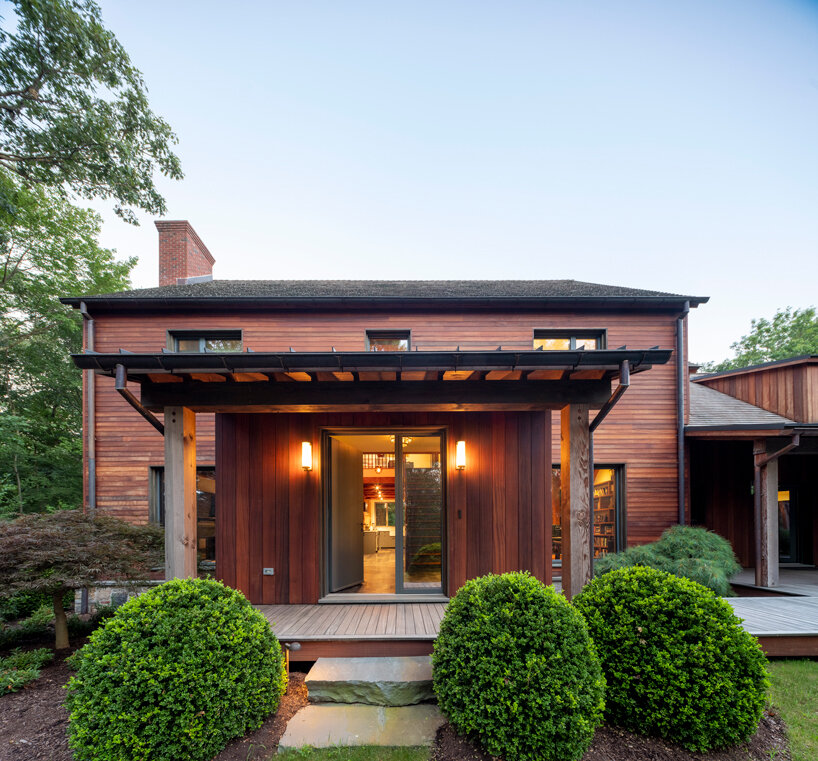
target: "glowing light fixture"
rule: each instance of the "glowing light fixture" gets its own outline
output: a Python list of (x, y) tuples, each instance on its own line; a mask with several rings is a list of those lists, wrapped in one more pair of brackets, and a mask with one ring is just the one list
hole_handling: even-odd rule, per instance
[(302, 468), (306, 471), (311, 471), (313, 466), (312, 459), (312, 447), (311, 442), (305, 440), (302, 444), (302, 451), (301, 460)]
[(462, 440), (456, 442), (455, 460), (456, 470), (464, 470), (466, 467), (466, 442)]

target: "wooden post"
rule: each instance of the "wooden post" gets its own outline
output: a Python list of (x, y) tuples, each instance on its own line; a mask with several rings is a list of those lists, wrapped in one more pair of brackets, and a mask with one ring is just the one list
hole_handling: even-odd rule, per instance
[(776, 587), (779, 582), (778, 508), (778, 459), (768, 459), (767, 452), (766, 439), (755, 439), (753, 448), (755, 476), (754, 481), (754, 506), (756, 554), (755, 563), (755, 585), (763, 587)]
[(591, 466), (589, 458), (590, 431), (589, 426), (589, 406), (580, 404), (567, 406), (561, 409), (561, 494), (562, 582), (563, 594), (569, 599), (579, 592), (592, 575), (590, 524), (590, 498)]
[(165, 470), (164, 475), (165, 503), (165, 580), (175, 578), (196, 578), (197, 572), (196, 482), (195, 413), (187, 407), (164, 407)]

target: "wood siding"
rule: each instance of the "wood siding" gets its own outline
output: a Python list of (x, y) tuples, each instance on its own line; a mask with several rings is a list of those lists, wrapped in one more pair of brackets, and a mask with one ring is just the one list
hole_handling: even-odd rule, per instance
[[(445, 589), (450, 595), (469, 578), (487, 573), (526, 569), (549, 584), (551, 532), (550, 421), (546, 412), (490, 413), (351, 413), (323, 414), (217, 414), (217, 573), (226, 583), (243, 591), (253, 602), (265, 604), (314, 603), (323, 594), (322, 571), (324, 557), (321, 434), (323, 428), (405, 428), (433, 426), (446, 429), (449, 444), (445, 520)], [(466, 471), (455, 470), (453, 442), (465, 439), (469, 451)], [(314, 471), (304, 473), (300, 464), (301, 442), (307, 440), (312, 442)], [(275, 568), (274, 576), (262, 576), (264, 566)]]
[(755, 557), (753, 483), (753, 441), (705, 440), (690, 440), (692, 517), (694, 524), (703, 525), (730, 541), (741, 565), (745, 567), (753, 566)]
[(806, 423), (818, 423), (818, 362), (807, 360), (790, 365), (774, 366), (763, 369), (702, 379), (698, 382), (746, 402), (796, 421)]
[[(412, 346), (430, 349), (532, 347), (533, 329), (606, 329), (608, 347), (650, 348), (674, 349), (676, 314), (651, 312), (532, 312), (501, 313), (489, 311), (384, 313), (380, 312), (268, 312), (137, 314), (100, 314), (96, 317), (96, 350), (101, 352), (132, 351), (158, 351), (167, 345), (168, 329), (242, 329), (245, 346), (257, 351), (311, 351), (328, 350), (351, 351), (364, 349), (366, 329), (412, 330)], [(675, 357), (667, 364), (633, 376), (631, 388), (595, 433), (596, 463), (625, 465), (628, 544), (635, 544), (653, 540), (677, 518), (677, 477)], [(97, 378), (97, 472), (99, 508), (135, 522), (148, 520), (148, 467), (163, 465), (162, 438), (114, 391), (112, 379)], [(200, 465), (212, 465), (215, 461), (213, 415), (197, 415), (197, 459)], [(559, 425), (552, 426), (552, 452), (559, 452)]]

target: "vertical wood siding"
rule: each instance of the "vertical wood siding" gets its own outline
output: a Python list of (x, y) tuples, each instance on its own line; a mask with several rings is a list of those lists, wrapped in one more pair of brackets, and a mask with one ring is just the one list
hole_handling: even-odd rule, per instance
[[(217, 573), (229, 585), (240, 589), (255, 603), (314, 603), (321, 595), (324, 552), (321, 439), (322, 427), (349, 428), (433, 426), (445, 428), (449, 439), (445, 523), (446, 590), (451, 594), (470, 577), (489, 573), (523, 569), (550, 583), (551, 503), (549, 418), (545, 412), (501, 413), (217, 414), (217, 479)], [(454, 440), (466, 440), (468, 463), (465, 472), (454, 469)], [(312, 441), (314, 470), (305, 474), (300, 465), (301, 441)], [(263, 567), (275, 568), (275, 576), (262, 576)]]

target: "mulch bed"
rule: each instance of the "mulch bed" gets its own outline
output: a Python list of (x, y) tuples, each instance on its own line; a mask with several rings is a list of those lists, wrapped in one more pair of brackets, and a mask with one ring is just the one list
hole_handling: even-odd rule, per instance
[[(0, 697), (0, 761), (73, 761), (66, 734), (68, 715), (63, 705), (65, 694), (63, 687), (72, 674), (61, 657), (55, 663), (43, 669), (41, 677), (19, 692)], [(776, 712), (768, 710), (763, 717), (757, 734), (747, 743), (725, 751), (707, 754), (693, 754), (659, 740), (643, 737), (616, 728), (604, 727), (597, 731), (594, 742), (582, 761), (770, 761), (790, 761), (785, 724)], [(303, 673), (292, 672), (287, 692), (283, 695), (278, 712), (270, 716), (258, 730), (229, 744), (213, 761), (258, 761), (269, 758), (275, 751), (289, 719), (308, 702)], [(459, 737), (447, 723), (439, 731), (432, 750), (431, 761), (494, 761), (466, 739)]]
[[(786, 737), (786, 727), (780, 716), (774, 710), (764, 712), (758, 731), (747, 743), (722, 751), (702, 754), (689, 752), (658, 739), (648, 738), (620, 729), (605, 726), (597, 730), (592, 745), (581, 761), (771, 761), (790, 761), (791, 757)], [(447, 722), (438, 732), (431, 756), (431, 761), (497, 761), (468, 740), (457, 735)]]

